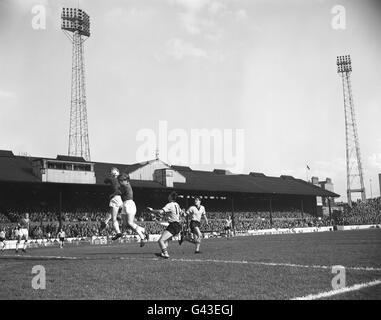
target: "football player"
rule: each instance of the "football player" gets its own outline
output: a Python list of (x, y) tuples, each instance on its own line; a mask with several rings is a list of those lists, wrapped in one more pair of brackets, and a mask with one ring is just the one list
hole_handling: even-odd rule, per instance
[(58, 234), (60, 245), (61, 250), (63, 247), (66, 235), (64, 230), (61, 228)]
[(181, 231), (182, 228), (180, 222), (181, 209), (177, 201), (177, 197), (178, 197), (177, 193), (174, 191), (170, 193), (168, 198), (169, 202), (161, 209), (156, 210), (150, 207), (146, 208), (152, 213), (161, 215), (164, 214), (168, 222), (169, 223), (167, 227), (163, 232), (158, 242), (161, 252), (160, 256), (166, 259), (170, 258), (169, 257), (168, 250), (168, 243), (170, 239), (174, 236), (178, 235)]
[(109, 201), (110, 212), (107, 217), (105, 221), (101, 223), (101, 228), (103, 229), (107, 227), (108, 223), (112, 218), (114, 230), (115, 230), (116, 234), (111, 240), (116, 240), (122, 236), (117, 218), (118, 213), (123, 204), (121, 197), (120, 185), (118, 179), (119, 171), (116, 167), (112, 167), (110, 171), (110, 176), (104, 180), (105, 184), (110, 184), (110, 197), (109, 195), (110, 203)]
[(188, 236), (187, 236), (182, 233), (179, 242), (180, 246), (184, 239), (195, 244), (195, 252), (196, 254), (200, 253), (200, 248), (202, 236), (201, 230), (200, 229), (202, 216), (205, 220), (206, 224), (208, 224), (208, 220), (206, 214), (205, 207), (201, 203), (200, 198), (196, 197), (195, 200), (195, 205), (189, 208), (186, 213), (190, 218), (190, 228), (191, 232), (194, 236), (193, 240)]
[(17, 242), (16, 245), (16, 253), (18, 253), (18, 251), (21, 240), (25, 240), (24, 241), (22, 252), (26, 252), (27, 245), (29, 237), (29, 229), (30, 223), (29, 214), (25, 212), (25, 216), (21, 218), (17, 226), (16, 233)]
[(140, 238), (140, 245), (142, 248), (145, 244), (145, 241), (148, 241), (149, 236), (145, 229), (134, 222), (137, 209), (134, 201), (133, 200), (133, 191), (130, 182), (130, 178), (128, 174), (122, 173), (118, 178), (120, 184), (121, 196), (123, 203), (122, 211), (121, 215), (123, 223), (129, 227), (137, 233)]

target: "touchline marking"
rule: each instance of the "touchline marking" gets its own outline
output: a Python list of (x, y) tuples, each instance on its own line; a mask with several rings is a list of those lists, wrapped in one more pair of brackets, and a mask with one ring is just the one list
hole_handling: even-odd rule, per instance
[[(193, 259), (175, 258), (171, 258), (170, 261), (191, 262), (211, 262), (215, 263), (248, 264), (255, 265), (276, 266), (293, 267), (304, 268), (327, 269), (331, 270), (333, 266), (317, 265), (304, 265), (288, 263), (284, 263), (262, 262), (258, 261), (232, 260), (226, 260), (204, 259)], [(344, 267), (349, 270), (368, 271), (381, 271), (381, 268), (365, 267)]]
[(381, 284), (381, 280), (375, 280), (370, 282), (364, 283), (356, 284), (352, 286), (339, 289), (322, 292), (317, 294), (313, 294), (301, 297), (299, 297), (291, 299), (292, 300), (314, 300), (328, 297), (349, 292), (361, 290), (361, 289), (374, 286)]
[(12, 260), (10, 259), (19, 260), (78, 260), (76, 261), (83, 260), (89, 260), (87, 261), (94, 260), (151, 260), (153, 261), (162, 260), (164, 259), (156, 258), (147, 258), (125, 257), (106, 257), (108, 258), (100, 257), (90, 257), (84, 256), (80, 257), (62, 256), (53, 256), (45, 255), (47, 256), (21, 255), (2, 255), (0, 258), (7, 259)]
[(37, 260), (45, 260), (43, 259), (50, 260), (77, 260), (84, 259), (79, 257), (75, 257), (55, 256), (43, 256), (23, 255), (2, 255), (0, 258), (22, 260), (22, 259)]
[[(265, 262), (258, 261), (236, 260), (201, 259), (172, 258), (171, 258), (166, 261), (183, 262), (213, 263), (234, 264), (261, 265), (265, 266), (284, 267), (307, 268), (319, 269), (323, 269), (332, 270), (333, 265), (329, 266), (325, 265), (307, 265), (287, 263)], [(45, 256), (23, 255), (2, 255), (0, 258), (11, 259), (17, 259), (44, 260), (42, 259), (51, 260), (128, 260), (132, 261), (141, 260), (151, 261), (166, 260), (166, 259), (150, 257), (130, 257), (110, 256), (105, 258), (103, 257), (88, 257), (84, 256), (80, 257), (60, 256)], [(343, 266), (348, 270), (363, 271), (381, 271), (381, 268), (369, 267), (347, 267)]]

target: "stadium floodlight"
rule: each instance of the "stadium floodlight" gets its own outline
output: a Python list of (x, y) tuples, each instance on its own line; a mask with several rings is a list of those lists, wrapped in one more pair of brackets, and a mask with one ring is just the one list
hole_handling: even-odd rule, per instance
[(342, 79), (344, 106), (345, 115), (346, 145), (346, 155), (347, 177), (347, 193), (348, 205), (352, 207), (352, 200), (351, 193), (361, 193), (361, 198), (364, 202), (366, 199), (363, 172), (363, 168), (361, 158), (360, 147), (353, 98), (351, 80), (350, 76), (352, 71), (351, 59), (350, 55), (346, 55), (342, 56), (338, 56), (336, 61), (337, 67), (337, 71), (340, 75)]
[(61, 15), (61, 29), (67, 31), (75, 33), (76, 32), (83, 36), (90, 37), (90, 19), (88, 14), (84, 11), (80, 9), (74, 8), (63, 8)]
[(78, 8), (63, 8), (61, 15), (61, 28), (72, 44), (72, 72), (71, 95), (70, 124), (68, 154), (70, 156), (78, 156), (82, 157), (90, 162), (90, 153), (87, 114), (85, 80), (84, 49), (84, 43), (90, 36), (90, 19), (88, 14), (84, 11)]
[(352, 71), (351, 59), (349, 55), (345, 55), (347, 56), (338, 56), (337, 59), (337, 72), (340, 73), (347, 73)]

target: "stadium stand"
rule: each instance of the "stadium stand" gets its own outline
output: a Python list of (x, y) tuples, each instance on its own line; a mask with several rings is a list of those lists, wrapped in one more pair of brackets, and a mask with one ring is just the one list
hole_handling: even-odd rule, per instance
[[(322, 214), (318, 217), (316, 197), (328, 197), (332, 199), (339, 195), (291, 176), (269, 177), (262, 173), (234, 174), (226, 170), (201, 171), (182, 166), (170, 166), (158, 159), (129, 165), (95, 162), (87, 163), (81, 158), (57, 155), (56, 159), (16, 156), (10, 151), (0, 150), (0, 226), (6, 228), (9, 237), (12, 237), (12, 231), (22, 215), (28, 211), (32, 223), (30, 233), (32, 237), (53, 237), (57, 234), (60, 222), (68, 237), (86, 237), (104, 235), (110, 235), (108, 231), (100, 232), (100, 222), (105, 216), (108, 209), (108, 188), (103, 182), (111, 167), (116, 166), (123, 172), (129, 172), (134, 192), (134, 198), (138, 207), (137, 219), (151, 234), (160, 233), (165, 227), (152, 219), (146, 208), (148, 206), (159, 208), (166, 204), (168, 192), (174, 189), (180, 194), (179, 203), (182, 208), (188, 208), (193, 202), (192, 196), (200, 196), (207, 210), (209, 225), (201, 224), (202, 232), (224, 232), (224, 219), (231, 215), (235, 231), (258, 230), (272, 228), (294, 228), (298, 227), (380, 223), (380, 199), (355, 203), (352, 209), (345, 207), (343, 212), (332, 214), (332, 220)], [(83, 182), (75, 175), (83, 177)]]

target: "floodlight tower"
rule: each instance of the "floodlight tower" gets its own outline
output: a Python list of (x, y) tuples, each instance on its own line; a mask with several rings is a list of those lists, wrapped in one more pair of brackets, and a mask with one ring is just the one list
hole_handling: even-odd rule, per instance
[(90, 153), (88, 127), (86, 100), (85, 75), (84, 52), (84, 43), (90, 36), (90, 20), (88, 15), (82, 10), (78, 8), (63, 8), (61, 16), (61, 28), (72, 43), (72, 70), (71, 93), (70, 125), (69, 136), (68, 156), (78, 156), (82, 157), (90, 162)]
[(341, 75), (343, 88), (345, 118), (346, 140), (346, 155), (347, 177), (347, 193), (348, 205), (352, 207), (352, 202), (351, 193), (361, 193), (361, 198), (364, 202), (366, 199), (362, 165), (357, 127), (355, 113), (350, 76), (352, 70), (351, 59), (349, 55), (337, 56), (337, 72)]

